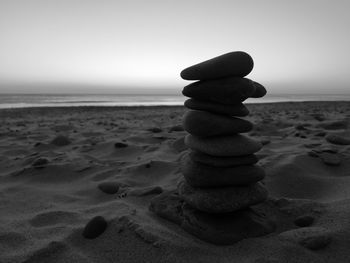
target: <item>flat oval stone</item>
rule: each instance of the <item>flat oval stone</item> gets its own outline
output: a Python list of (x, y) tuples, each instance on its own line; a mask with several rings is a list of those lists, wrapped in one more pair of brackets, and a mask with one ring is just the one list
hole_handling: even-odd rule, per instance
[(185, 143), (189, 148), (205, 153), (209, 155), (218, 156), (236, 156), (249, 155), (259, 151), (262, 147), (261, 143), (245, 136), (238, 134), (230, 136), (207, 137), (205, 138), (194, 136), (190, 134), (185, 136)]
[(253, 83), (256, 89), (255, 88), (255, 92), (250, 96), (253, 98), (260, 98), (266, 95), (267, 92), (264, 86), (258, 83), (253, 81)]
[(216, 167), (210, 166), (196, 162), (192, 162), (188, 157), (184, 162), (184, 163), (181, 167), (181, 171), (188, 184), (194, 187), (208, 188), (231, 186), (237, 186), (250, 185), (255, 183), (261, 180), (265, 177), (265, 173), (263, 169), (256, 165), (250, 165), (230, 167)]
[(258, 183), (250, 186), (233, 186), (217, 188), (196, 188), (191, 186), (184, 180), (179, 183), (177, 188), (180, 196), (184, 201), (192, 207), (198, 210), (209, 213), (225, 213), (240, 210), (259, 203), (264, 202), (267, 198), (268, 194), (267, 190)]
[(224, 115), (235, 116), (243, 117), (248, 115), (249, 111), (241, 102), (233, 105), (222, 104), (205, 101), (195, 100), (197, 99), (189, 99), (185, 101), (184, 106), (191, 109), (196, 110), (201, 110)]
[(88, 222), (83, 231), (83, 236), (88, 239), (93, 239), (97, 237), (103, 233), (107, 227), (107, 223), (105, 219), (101, 216), (97, 216), (93, 218)]
[(119, 184), (116, 182), (103, 182), (99, 184), (98, 187), (101, 191), (107, 194), (116, 194), (119, 190)]
[(247, 75), (252, 71), (254, 64), (253, 60), (250, 55), (241, 51), (237, 51), (224, 54), (194, 65), (183, 70), (180, 75), (183, 79), (188, 80), (204, 80), (221, 78), (231, 76), (243, 77)]
[(255, 92), (256, 88), (252, 80), (246, 78), (230, 77), (225, 78), (203, 81), (198, 81), (190, 84), (184, 87), (182, 92), (184, 96), (190, 97), (198, 100), (215, 102), (215, 103), (232, 105), (243, 101), (252, 96)]
[(208, 136), (223, 135), (227, 135), (246, 132), (251, 131), (253, 127), (252, 123), (246, 120), (238, 118), (225, 116), (202, 111), (195, 110), (191, 110), (186, 112), (183, 118), (183, 126), (186, 131), (194, 135), (206, 137)]
[(194, 161), (197, 162), (216, 167), (230, 167), (242, 165), (252, 165), (258, 162), (258, 158), (256, 155), (252, 154), (243, 156), (231, 157), (218, 157), (209, 155), (198, 151), (193, 151), (193, 150), (188, 153), (189, 158)]

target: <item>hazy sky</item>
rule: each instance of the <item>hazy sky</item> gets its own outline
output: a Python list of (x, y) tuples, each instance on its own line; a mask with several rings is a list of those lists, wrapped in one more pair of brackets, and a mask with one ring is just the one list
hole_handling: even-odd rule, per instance
[(250, 53), (255, 61), (255, 67), (249, 77), (265, 85), (272, 92), (341, 93), (350, 92), (350, 38), (349, 34), (350, 22), (350, 1), (296, 0), (292, 1), (274, 0), (239, 1), (229, 0), (202, 1), (180, 0), (138, 0), (94, 0), (53, 0), (0, 0), (0, 92), (64, 92), (69, 91), (102, 92), (120, 88), (180, 88), (188, 83), (180, 79), (179, 74), (182, 69), (195, 63), (230, 51), (241, 50)]

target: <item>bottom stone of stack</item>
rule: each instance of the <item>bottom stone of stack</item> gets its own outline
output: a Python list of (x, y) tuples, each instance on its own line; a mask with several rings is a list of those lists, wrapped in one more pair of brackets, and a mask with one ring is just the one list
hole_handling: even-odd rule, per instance
[(247, 186), (233, 186), (214, 188), (199, 188), (190, 186), (185, 180), (179, 182), (177, 189), (180, 196), (186, 203), (198, 210), (209, 213), (225, 213), (243, 209), (255, 204), (263, 202), (267, 199), (268, 193), (266, 189), (259, 183)]
[(170, 192), (165, 192), (152, 199), (149, 209), (159, 216), (175, 223), (181, 226), (184, 230), (200, 239), (213, 244), (222, 245), (228, 245), (233, 244), (245, 238), (257, 237), (269, 234), (275, 230), (275, 224), (262, 213), (258, 212), (258, 210), (253, 208), (248, 208), (229, 213), (213, 214), (208, 213), (197, 210), (185, 203), (176, 191), (168, 191)]

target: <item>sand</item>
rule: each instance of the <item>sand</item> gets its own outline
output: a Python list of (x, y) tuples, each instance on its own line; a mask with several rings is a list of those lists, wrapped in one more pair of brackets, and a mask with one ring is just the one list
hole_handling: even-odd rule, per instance
[[(266, 205), (272, 207), (270, 217), (277, 219), (277, 230), (268, 236), (247, 239), (230, 246), (215, 246), (195, 238), (176, 225), (156, 216), (148, 210), (149, 201), (160, 192), (174, 189), (181, 175), (179, 171), (179, 162), (186, 151), (182, 140), (186, 133), (181, 129), (181, 121), (185, 107), (144, 107), (122, 108), (113, 107), (41, 108), (0, 110), (0, 262), (216, 262), (350, 262), (350, 145), (338, 145), (329, 143), (325, 136), (332, 134), (350, 137), (350, 102), (311, 102), (307, 103), (283, 103), (247, 105), (252, 114), (247, 118), (255, 123), (255, 129), (248, 134), (264, 143), (264, 148), (258, 153), (261, 165), (266, 169), (267, 175), (263, 182), (271, 194)], [(85, 225), (95, 216), (103, 216), (109, 225), (103, 234), (94, 239), (85, 239), (82, 234)], [(120, 188), (116, 194), (105, 194), (97, 186), (104, 182), (116, 182)], [(298, 227), (293, 223), (296, 217), (310, 215), (315, 221), (308, 227)], [(315, 249), (309, 244), (311, 239), (325, 244)], [(53, 142), (58, 135), (65, 136)]]

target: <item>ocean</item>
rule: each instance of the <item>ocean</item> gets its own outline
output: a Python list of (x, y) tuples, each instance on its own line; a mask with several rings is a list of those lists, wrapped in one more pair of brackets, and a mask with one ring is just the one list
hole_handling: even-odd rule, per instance
[[(37, 107), (56, 107), (79, 106), (135, 106), (182, 105), (186, 98), (180, 94), (178, 95), (146, 95), (142, 94), (138, 95), (112, 94), (0, 94), (0, 108), (14, 108)], [(324, 94), (320, 95), (314, 94), (267, 94), (265, 97), (256, 99), (249, 99), (245, 101), (248, 103), (268, 103), (294, 101), (350, 101), (350, 94), (336, 94), (338, 95)]]

